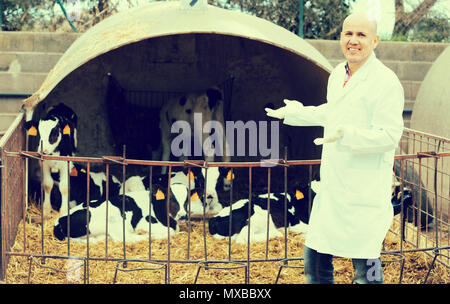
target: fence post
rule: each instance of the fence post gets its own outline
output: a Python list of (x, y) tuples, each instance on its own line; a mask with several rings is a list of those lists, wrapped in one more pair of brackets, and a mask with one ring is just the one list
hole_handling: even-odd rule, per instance
[(70, 16), (68, 16), (66, 11), (62, 3), (61, 4), (61, 0), (57, 0), (57, 2), (59, 5), (66, 19), (74, 32), (77, 32), (77, 30), (73, 24), (71, 18), (68, 17)]
[(304, 6), (303, 0), (299, 0), (299, 28), (298, 33), (299, 37), (303, 38), (303, 20), (304, 16), (303, 11), (303, 4)]

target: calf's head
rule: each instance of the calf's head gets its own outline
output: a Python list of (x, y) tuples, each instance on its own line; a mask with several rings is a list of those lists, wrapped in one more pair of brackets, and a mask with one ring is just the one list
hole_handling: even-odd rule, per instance
[(58, 150), (62, 156), (70, 155), (75, 151), (77, 144), (77, 136), (76, 132), (77, 120), (77, 115), (68, 107), (61, 103), (56, 106), (49, 109), (46, 116), (38, 121), (29, 121), (24, 124), (29, 136), (39, 136), (40, 138), (38, 149), (38, 153), (42, 151), (45, 154), (52, 154)]

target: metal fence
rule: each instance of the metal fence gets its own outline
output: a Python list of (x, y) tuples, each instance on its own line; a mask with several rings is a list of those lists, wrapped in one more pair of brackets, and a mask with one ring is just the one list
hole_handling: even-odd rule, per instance
[(3, 279), (8, 259), (7, 253), (15, 241), (19, 222), (25, 217), (26, 191), (26, 186), (25, 159), (7, 157), (7, 151), (22, 151), (25, 147), (25, 138), (23, 130), (23, 114), (19, 114), (5, 134), (0, 140), (0, 153), (1, 159), (0, 168), (1, 172), (0, 177), (0, 197), (1, 201), (0, 208), (1, 217), (0, 226), (1, 232), (0, 241), (0, 279)]
[[(287, 173), (290, 168), (298, 166), (305, 166), (309, 173), (309, 183), (312, 179), (313, 172), (320, 164), (320, 160), (299, 161), (279, 160), (274, 167), (261, 168), (261, 162), (237, 163), (206, 163), (201, 161), (167, 162), (127, 159), (125, 153), (120, 157), (104, 157), (100, 158), (47, 156), (34, 152), (25, 152), (20, 120), (12, 136), (2, 148), (2, 272), (2, 278), (6, 272), (8, 257), (17, 256), (28, 258), (28, 283), (32, 280), (34, 268), (41, 267), (50, 269), (54, 272), (70, 272), (83, 269), (83, 283), (90, 283), (90, 264), (99, 261), (116, 262), (114, 277), (110, 280), (116, 283), (118, 275), (122, 272), (139, 271), (153, 271), (162, 272), (160, 283), (170, 283), (174, 276), (171, 270), (174, 264), (194, 264), (197, 268), (194, 284), (202, 272), (215, 269), (243, 274), (245, 283), (258, 281), (252, 278), (251, 265), (260, 262), (279, 262), (279, 270), (277, 276), (272, 279), (276, 283), (285, 268), (302, 268), (302, 253), (292, 243), (288, 236), (289, 228), (284, 228), (284, 237), (278, 255), (269, 254), (269, 236), (262, 247), (257, 247), (250, 239), (250, 226), (245, 252), (237, 259), (234, 250), (235, 244), (228, 238), (224, 257), (220, 259), (214, 258), (214, 245), (208, 237), (206, 213), (198, 219), (188, 218), (188, 224), (186, 243), (173, 248), (173, 237), (168, 230), (164, 258), (155, 254), (155, 241), (149, 236), (147, 244), (148, 257), (144, 258), (135, 255), (129, 244), (123, 242), (118, 255), (111, 256), (112, 246), (105, 235), (104, 254), (93, 256), (90, 252), (89, 234), (84, 243), (86, 253), (74, 255), (72, 249), (74, 245), (70, 239), (65, 242), (66, 254), (57, 254), (48, 251), (48, 242), (52, 237), (44, 232), (45, 218), (41, 217), (41, 229), (36, 236), (27, 234), (25, 227), (29, 222), (23, 221), (23, 236), (16, 239), (16, 232), (20, 220), (26, 217), (26, 209), (27, 186), (25, 182), (26, 160), (36, 159), (40, 162), (47, 159), (80, 162), (85, 163), (88, 173), (92, 165), (102, 165), (108, 177), (112, 166), (122, 166), (122, 184), (125, 180), (127, 167), (132, 165), (148, 167), (150, 177), (158, 166), (169, 166), (168, 188), (170, 184), (170, 173), (173, 168), (182, 166), (211, 168), (220, 166), (248, 173), (248, 182), (245, 196), (251, 201), (255, 185), (253, 170), (266, 170), (265, 174), (259, 174), (259, 178), (265, 179), (267, 193), (271, 193), (271, 185), (274, 179), (272, 171), (278, 168), (282, 173), (279, 177), (286, 191), (289, 182)], [(423, 283), (437, 262), (449, 268), (449, 213), (450, 197), (449, 192), (450, 140), (412, 130), (406, 128), (401, 143), (402, 151), (396, 154), (395, 173), (403, 188), (409, 187), (414, 193), (414, 204), (395, 218), (392, 232), (398, 236), (398, 248), (388, 250), (384, 248), (381, 254), (395, 258), (383, 263), (396, 262), (401, 263), (399, 283), (402, 279), (402, 273), (405, 260), (404, 254), (408, 252), (425, 252), (434, 258)], [(49, 265), (48, 260), (59, 260), (72, 261), (69, 268), (60, 268)], [(27, 238), (40, 238), (40, 247), (32, 250), (27, 246)], [(190, 226), (194, 224), (200, 225), (201, 237), (193, 239)], [(190, 250), (193, 242), (201, 245), (201, 254), (194, 255)], [(229, 194), (230, 202), (234, 202), (236, 185), (232, 184)], [(9, 250), (14, 242), (23, 243), (20, 250)], [(167, 210), (171, 193), (167, 192), (166, 198)], [(135, 263), (145, 266), (141, 267), (131, 267)], [(260, 251), (258, 257), (253, 256), (256, 250)], [(86, 200), (89, 201), (89, 186)], [(311, 197), (311, 190), (306, 196)]]
[[(403, 214), (411, 225), (404, 225), (404, 241), (418, 249), (423, 250), (445, 265), (449, 268), (449, 253), (450, 237), (449, 232), (450, 202), (450, 161), (449, 157), (450, 147), (450, 140), (445, 138), (409, 129), (405, 129), (400, 145), (402, 154), (396, 157), (395, 170), (396, 175), (405, 187), (412, 188), (415, 199), (414, 205)], [(403, 242), (400, 242), (399, 250), (403, 251)], [(397, 222), (401, 228), (400, 218)], [(400, 230), (394, 231), (400, 235)]]

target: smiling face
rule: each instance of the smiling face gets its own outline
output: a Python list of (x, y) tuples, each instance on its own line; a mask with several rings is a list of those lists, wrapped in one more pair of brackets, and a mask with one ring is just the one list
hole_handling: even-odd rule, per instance
[(340, 43), (342, 51), (348, 63), (351, 72), (354, 73), (365, 63), (370, 56), (372, 52), (377, 46), (379, 41), (379, 37), (376, 33), (377, 29), (376, 22), (368, 19), (365, 13), (356, 13), (348, 16), (344, 21), (340, 38)]

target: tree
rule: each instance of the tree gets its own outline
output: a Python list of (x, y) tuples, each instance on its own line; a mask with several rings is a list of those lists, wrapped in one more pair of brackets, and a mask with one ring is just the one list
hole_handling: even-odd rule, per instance
[(411, 40), (415, 41), (438, 42), (448, 42), (450, 38), (450, 29), (449, 18), (443, 14), (435, 13), (432, 15), (426, 16), (414, 26), (412, 33), (408, 36)]
[(314, 1), (306, 1), (304, 11), (304, 37), (312, 39), (326, 39), (335, 40), (339, 38), (343, 21), (350, 12), (350, 2), (354, 2), (355, 0), (348, 1), (336, 0), (316, 0)]
[(348, 15), (350, 7), (348, 3), (356, 0), (342, 1), (342, 0), (274, 0), (270, 1), (264, 0), (210, 0), (209, 2), (218, 6), (229, 8), (237, 8), (244, 12), (263, 18), (287, 29), (292, 32), (298, 33), (299, 21), (299, 9), (300, 1), (304, 4), (304, 26), (303, 31), (305, 38), (338, 39), (340, 31), (340, 27), (344, 18)]
[(2, 0), (2, 12), (0, 12), (2, 15), (2, 30), (16, 30), (20, 29), (25, 21), (29, 16), (29, 12), (34, 8), (42, 5), (40, 0)]
[[(11, 31), (32, 30), (37, 30), (54, 31), (64, 26), (67, 26), (67, 22), (64, 17), (60, 14), (61, 10), (56, 0), (1, 0), (3, 3), (2, 19), (3, 23), (1, 30)], [(112, 0), (60, 0), (64, 5), (78, 1), (90, 9), (82, 12), (80, 22), (76, 25), (84, 30), (99, 22), (112, 14), (116, 12), (115, 7)]]
[(439, 0), (423, 0), (414, 10), (409, 13), (405, 12), (405, 5), (404, 0), (395, 0), (395, 20), (394, 33), (399, 34), (405, 35), (427, 15), (432, 7)]
[[(311, 39), (339, 39), (340, 30), (343, 20), (350, 12), (350, 5), (356, 0), (207, 0), (210, 4), (229, 9), (238, 10), (268, 20), (297, 34), (299, 30), (299, 5), (303, 2), (303, 37)], [(56, 0), (3, 0), (3, 23), (2, 30), (31, 30), (42, 31), (71, 30), (67, 22), (61, 14)], [(447, 16), (431, 14), (430, 10), (439, 0), (422, 0), (416, 8), (410, 12), (405, 12), (405, 0), (395, 0), (396, 14), (396, 19), (393, 36), (403, 39), (411, 39), (423, 41), (448, 41), (449, 29), (449, 20)], [(69, 2), (81, 1), (86, 9), (81, 14), (80, 22), (75, 22), (76, 28), (82, 32), (116, 12), (115, 6), (119, 0), (61, 0), (65, 5)], [(131, 7), (133, 0), (121, 0), (122, 2), (127, 1)], [(159, 0), (146, 0), (150, 2)]]

